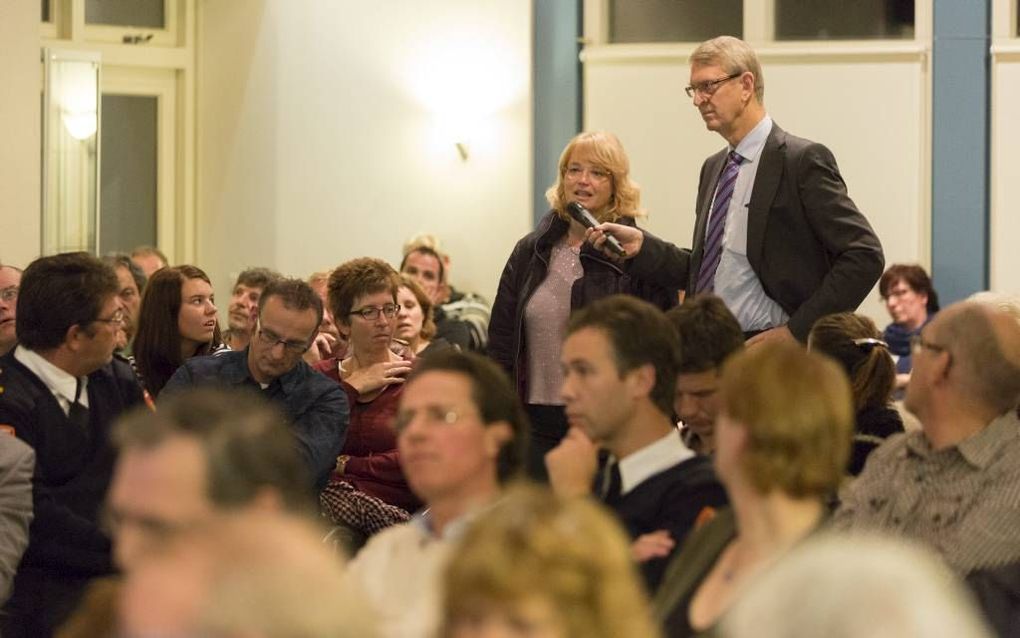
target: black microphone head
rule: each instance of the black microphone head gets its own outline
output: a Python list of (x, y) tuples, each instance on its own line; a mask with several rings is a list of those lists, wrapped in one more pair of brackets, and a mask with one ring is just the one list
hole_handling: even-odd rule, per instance
[(572, 201), (567, 204), (566, 208), (568, 213), (572, 218), (583, 226), (589, 228), (593, 227), (596, 225), (594, 217), (591, 214), (584, 206), (575, 201)]

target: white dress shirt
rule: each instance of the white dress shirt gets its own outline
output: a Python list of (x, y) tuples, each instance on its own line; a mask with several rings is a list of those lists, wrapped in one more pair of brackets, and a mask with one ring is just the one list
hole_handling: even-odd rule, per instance
[[(78, 378), (72, 375), (53, 364), (37, 353), (20, 345), (15, 349), (14, 357), (40, 379), (52, 393), (65, 414), (69, 414), (70, 406), (75, 400)], [(81, 378), (82, 386), (78, 402), (88, 409), (87, 377)]]

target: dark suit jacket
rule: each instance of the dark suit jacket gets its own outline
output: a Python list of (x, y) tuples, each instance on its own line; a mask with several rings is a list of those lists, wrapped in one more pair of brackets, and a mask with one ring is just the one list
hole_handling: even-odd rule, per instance
[[(790, 134), (774, 123), (760, 156), (748, 210), (747, 257), (765, 291), (790, 317), (788, 328), (802, 342), (817, 319), (827, 314), (856, 310), (883, 272), (884, 258), (880, 242), (871, 227), (849, 197), (833, 155), (825, 146)], [(726, 148), (705, 161), (700, 175), (692, 250), (681, 250), (650, 235), (629, 268), (635, 275), (693, 291), (701, 261), (711, 201), (728, 152)]]
[[(707, 508), (716, 509), (723, 507), (728, 503), (727, 495), (716, 477), (709, 457), (695, 456), (650, 477), (634, 487), (625, 495), (606, 498), (604, 502), (619, 518), (632, 540), (644, 534), (664, 529), (669, 531), (678, 549), (682, 546), (702, 511)], [(668, 556), (647, 561), (641, 564), (641, 572), (650, 593), (654, 593), (658, 588), (664, 572), (675, 551)]]
[(128, 364), (118, 359), (90, 374), (87, 388), (90, 422), (87, 431), (71, 422), (47, 386), (29, 370), (16, 360), (13, 351), (0, 359), (0, 424), (10, 426), (18, 437), (35, 449), (36, 463), (33, 482), (34, 519), (30, 528), (30, 540), (15, 578), (14, 591), (5, 608), (9, 615), (0, 618), (4, 636), (47, 636), (66, 618), (90, 578), (107, 574), (112, 570), (110, 540), (99, 525), (100, 512), (112, 474), (115, 452), (109, 438), (110, 425), (124, 411), (143, 399), (134, 373)]

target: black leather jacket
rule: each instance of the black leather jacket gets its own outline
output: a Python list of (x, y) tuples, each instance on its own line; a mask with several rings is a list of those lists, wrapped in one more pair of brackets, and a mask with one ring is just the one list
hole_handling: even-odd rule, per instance
[[(488, 354), (510, 374), (523, 401), (527, 396), (527, 361), (528, 351), (524, 335), (524, 311), (531, 296), (547, 275), (549, 260), (553, 245), (567, 233), (570, 224), (551, 211), (539, 223), (536, 229), (517, 243), (508, 260), (502, 274), (492, 312), (489, 330)], [(616, 294), (629, 294), (647, 301), (665, 310), (677, 305), (678, 291), (656, 286), (629, 274), (627, 264), (617, 265), (587, 243), (581, 249), (580, 260), (584, 273), (573, 285), (571, 292), (571, 309), (575, 310), (601, 298)], [(634, 225), (633, 218), (616, 219), (616, 223)]]

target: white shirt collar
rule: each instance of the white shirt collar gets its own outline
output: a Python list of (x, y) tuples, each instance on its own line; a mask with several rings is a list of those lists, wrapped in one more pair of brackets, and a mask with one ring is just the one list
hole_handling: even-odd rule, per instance
[(691, 458), (696, 454), (683, 443), (678, 431), (674, 429), (665, 436), (620, 460), (619, 465), (621, 480), (621, 494), (625, 494), (652, 476)]
[(773, 122), (770, 116), (765, 115), (761, 121), (743, 138), (733, 150), (748, 162), (755, 162), (760, 154), (771, 131), (773, 126)]
[[(37, 353), (20, 345), (15, 350), (14, 357), (40, 379), (55, 396), (66, 414), (74, 401), (77, 384), (77, 378), (53, 364)], [(82, 391), (78, 402), (85, 407), (88, 408), (87, 384), (88, 380), (85, 376), (82, 380)]]

